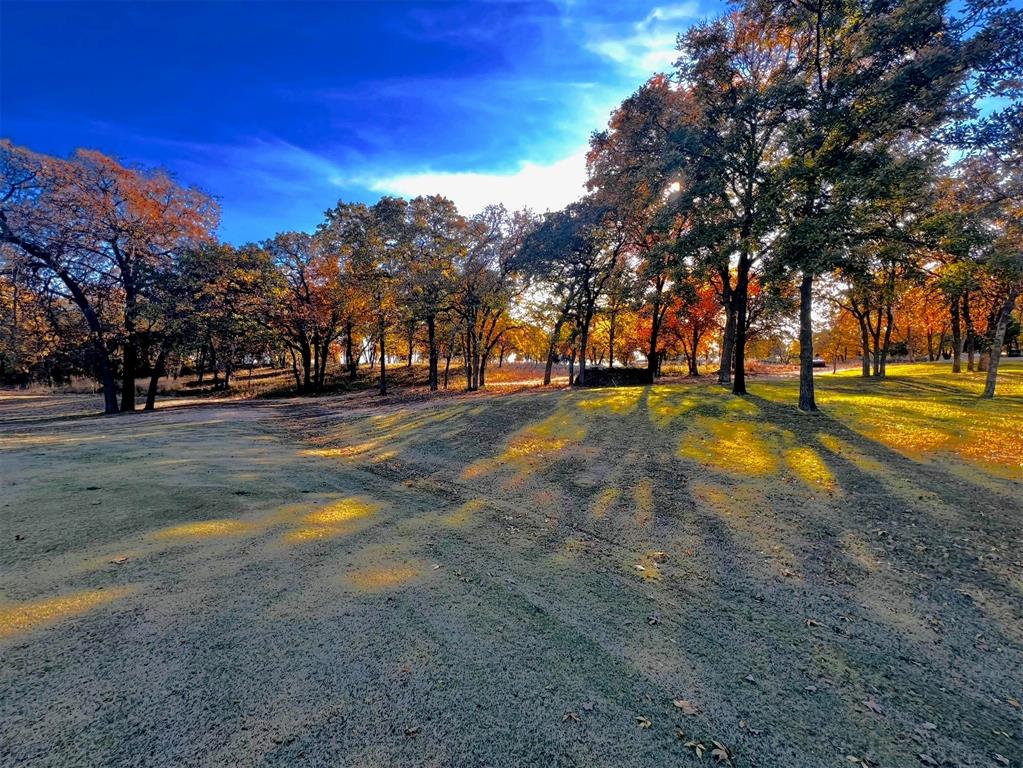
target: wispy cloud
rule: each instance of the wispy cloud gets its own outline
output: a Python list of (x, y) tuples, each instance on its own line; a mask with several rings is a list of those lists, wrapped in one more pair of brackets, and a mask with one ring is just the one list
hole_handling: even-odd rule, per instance
[(628, 72), (645, 76), (670, 68), (677, 58), (675, 46), (678, 33), (692, 22), (700, 18), (703, 14), (695, 1), (681, 4), (655, 7), (641, 19), (630, 24), (588, 22), (583, 24), (587, 40), (585, 44), (587, 49), (612, 62)]

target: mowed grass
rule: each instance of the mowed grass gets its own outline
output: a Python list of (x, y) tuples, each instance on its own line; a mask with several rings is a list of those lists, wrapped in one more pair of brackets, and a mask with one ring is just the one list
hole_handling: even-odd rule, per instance
[(1019, 761), (1023, 662), (1023, 366), (1008, 360), (994, 401), (981, 401), (982, 374), (951, 375), (946, 364), (894, 366), (887, 381), (865, 381), (850, 373), (817, 376), (819, 415), (797, 412), (795, 380), (753, 379), (748, 397), (737, 398), (707, 381), (624, 389), (491, 393), (382, 405), (372, 397), (190, 405), (139, 417), (83, 418), (81, 401), (0, 398), (0, 510), (5, 545), (0, 552), (0, 764), (133, 764), (152, 754), (152, 764), (377, 765), (699, 765), (695, 745), (725, 744), (735, 766), (920, 765), (923, 757), (976, 766)]

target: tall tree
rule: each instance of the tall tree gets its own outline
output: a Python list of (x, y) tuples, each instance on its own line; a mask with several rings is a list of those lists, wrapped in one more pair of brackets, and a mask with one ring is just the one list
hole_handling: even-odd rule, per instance
[[(157, 277), (176, 253), (211, 239), (219, 214), (213, 201), (195, 188), (183, 188), (163, 172), (128, 168), (99, 152), (80, 150), (69, 160), (47, 157), (3, 141), (0, 150), (0, 241), (15, 247), (32, 260), (33, 268), (49, 273), (56, 279), (51, 283), (79, 308), (89, 329), (99, 366), (107, 414), (118, 411), (111, 356), (117, 340), (122, 344), (122, 412), (135, 410), (135, 382), (140, 342), (139, 320)], [(116, 315), (100, 311), (103, 304), (116, 305)]]

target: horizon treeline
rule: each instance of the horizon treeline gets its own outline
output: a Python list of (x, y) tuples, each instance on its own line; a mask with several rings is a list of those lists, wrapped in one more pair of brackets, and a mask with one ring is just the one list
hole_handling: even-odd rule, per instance
[(292, 370), (297, 391), (309, 394), (369, 366), (386, 394), (388, 362), (426, 360), (431, 391), (446, 385), (453, 360), (471, 391), (485, 386), (488, 364), (510, 355), (546, 364), (545, 385), (557, 360), (569, 361), (572, 380), (585, 385), (588, 366), (643, 364), (652, 382), (664, 359), (684, 358), (690, 375), (713, 354), (720, 382), (745, 395), (747, 357), (799, 357), (799, 408), (814, 411), (814, 348), (834, 358), (861, 357), (863, 376), (883, 377), (892, 354), (951, 359), (952, 371), (986, 369), (985, 397), (994, 396), (1002, 349), (1020, 333), (1016, 309), (1023, 280), (1023, 11), (998, 0), (875, 2), (749, 0), (727, 14), (681, 33), (674, 70), (651, 76), (590, 140), (588, 193), (561, 210), (541, 214), (492, 206), (468, 217), (442, 196), (384, 197), (373, 205), (339, 201), (311, 233), (289, 232), (239, 247), (217, 241), (218, 204), (199, 189), (183, 187), (163, 170), (128, 167), (98, 151), (80, 150), (67, 159), (42, 155), (7, 141), (0, 142), (0, 374), (8, 383), (88, 374), (102, 383), (106, 413), (136, 410), (136, 379), (150, 379), (145, 408), (153, 408), (159, 377), (184, 368), (213, 372), (225, 389), (238, 368), (263, 363)]

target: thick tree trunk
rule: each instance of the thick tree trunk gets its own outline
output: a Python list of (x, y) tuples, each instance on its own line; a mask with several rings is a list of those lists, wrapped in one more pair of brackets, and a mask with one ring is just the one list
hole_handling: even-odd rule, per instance
[(159, 378), (164, 375), (166, 364), (166, 345), (163, 345), (153, 366), (151, 373), (144, 410), (151, 411), (155, 409), (155, 401), (157, 393)]
[(137, 361), (137, 347), (130, 333), (124, 345), (123, 354), (122, 385), (121, 404), (120, 408), (121, 412), (133, 412), (135, 408), (135, 384)]
[(725, 305), (726, 319), (723, 333), (718, 378), (719, 384), (727, 386), (731, 384), (734, 346), (735, 338), (736, 320), (734, 308), (730, 297)]
[(588, 315), (584, 320), (581, 330), (580, 347), (581, 352), (579, 358), (579, 385), (585, 385), (586, 362), (590, 320)]
[(814, 275), (810, 272), (804, 272), (800, 285), (799, 330), (799, 342), (800, 346), (799, 409), (806, 412), (812, 412), (817, 411), (814, 389), (813, 368), (813, 352), (812, 339), (813, 335), (812, 314), (812, 292)]
[(358, 360), (354, 353), (353, 332), (353, 322), (349, 319), (346, 323), (345, 339), (346, 337), (345, 348), (346, 363), (350, 380), (354, 380), (357, 376)]
[(101, 338), (95, 342), (99, 360), (100, 374), (104, 398), (104, 414), (118, 414), (118, 407), (114, 374), (108, 352)]
[(545, 367), (545, 371), (543, 381), (543, 386), (549, 386), (551, 381), (554, 356), (554, 344), (550, 343)]
[(1000, 311), (991, 345), (985, 387), (981, 397), (990, 399), (994, 397), (996, 388), (998, 370), (1006, 331), (1020, 291), (1019, 287), (1015, 286), (1010, 291)]
[(750, 262), (748, 255), (745, 251), (741, 254), (738, 266), (736, 287), (732, 300), (734, 307), (734, 347), (733, 354), (734, 376), (732, 387), (732, 393), (738, 395), (746, 395), (744, 366), (745, 361), (746, 325), (748, 297), (748, 289)]
[(886, 369), (887, 361), (891, 344), (891, 339), (894, 323), (894, 316), (891, 304), (887, 304), (885, 320), (886, 323), (880, 357), (878, 377), (883, 379), (886, 375)]
[(861, 374), (863, 378), (869, 378), (871, 374), (869, 333), (865, 316), (861, 315), (857, 317), (860, 326), (861, 336), (862, 357)]
[(307, 394), (311, 389), (311, 384), (312, 352), (308, 343), (303, 340), (300, 351), (303, 370), (303, 381), (301, 391)]

